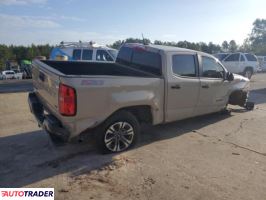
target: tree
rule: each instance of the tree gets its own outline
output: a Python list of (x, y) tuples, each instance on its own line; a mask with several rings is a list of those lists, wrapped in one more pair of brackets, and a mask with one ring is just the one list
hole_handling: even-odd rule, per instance
[(229, 45), (227, 41), (225, 41), (227, 40), (223, 41), (222, 45), (222, 49), (224, 52), (228, 52), (229, 48)]
[(229, 43), (229, 51), (232, 52), (236, 52), (238, 48), (237, 44), (236, 44), (235, 40), (231, 40)]
[(246, 38), (243, 43), (239, 48), (239, 51), (243, 52), (250, 53), (252, 52), (251, 43), (249, 39), (250, 38)]
[(253, 26), (249, 39), (251, 46), (252, 50), (257, 54), (266, 55), (266, 19), (256, 19), (253, 24)]

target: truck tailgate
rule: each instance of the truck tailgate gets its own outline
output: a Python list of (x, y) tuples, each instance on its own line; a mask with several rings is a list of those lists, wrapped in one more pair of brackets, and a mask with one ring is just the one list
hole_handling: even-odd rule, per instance
[(32, 76), (33, 82), (33, 86), (36, 93), (38, 97), (43, 104), (45, 108), (49, 110), (51, 112), (56, 113), (58, 109), (58, 92), (60, 76), (60, 72), (56, 71), (52, 68), (42, 62), (39, 61), (34, 59), (32, 72), (33, 78)]

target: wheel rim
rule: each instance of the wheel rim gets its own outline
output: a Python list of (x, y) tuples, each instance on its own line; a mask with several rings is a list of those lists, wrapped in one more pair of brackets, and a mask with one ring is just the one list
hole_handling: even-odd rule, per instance
[(132, 144), (134, 137), (134, 130), (132, 126), (127, 122), (116, 122), (108, 127), (107, 131), (105, 133), (104, 141), (105, 145), (109, 150), (113, 152), (117, 152), (122, 151), (126, 149)]

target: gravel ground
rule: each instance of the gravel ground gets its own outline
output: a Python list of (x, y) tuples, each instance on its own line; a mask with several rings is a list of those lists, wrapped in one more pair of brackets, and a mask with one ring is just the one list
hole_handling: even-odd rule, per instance
[(214, 199), (255, 199), (260, 200), (266, 198), (266, 78), (266, 74), (258, 74), (252, 78), (252, 91), (249, 98), (257, 103), (254, 111), (248, 112), (238, 107), (231, 107), (232, 111), (230, 115), (213, 114), (154, 127), (143, 127), (141, 140), (137, 147), (124, 153), (112, 155), (101, 155), (97, 153), (93, 141), (57, 147), (53, 146), (45, 132), (38, 128), (35, 120), (29, 111), (27, 104), (27, 93), (23, 92), (16, 93), (6, 92), (0, 94), (0, 187), (54, 187), (56, 192), (56, 199), (170, 199), (195, 199), (199, 200)]

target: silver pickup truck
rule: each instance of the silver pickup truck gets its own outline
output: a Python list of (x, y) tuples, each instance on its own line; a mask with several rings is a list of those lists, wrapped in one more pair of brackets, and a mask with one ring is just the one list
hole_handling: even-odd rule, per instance
[(140, 130), (140, 123), (159, 124), (225, 110), (228, 103), (245, 107), (252, 108), (246, 101), (249, 87), (249, 80), (244, 77), (230, 73), (216, 58), (206, 53), (180, 48), (156, 45), (124, 44), (120, 49), (115, 63), (102, 63), (66, 61), (44, 61), (34, 60), (33, 65), (33, 80), (34, 92), (30, 93), (28, 98), (30, 109), (35, 116), (39, 124), (51, 137), (56, 142), (60, 141), (68, 142), (78, 137), (84, 133), (94, 132), (100, 149), (104, 152), (117, 152), (125, 150), (131, 147), (136, 143)]

